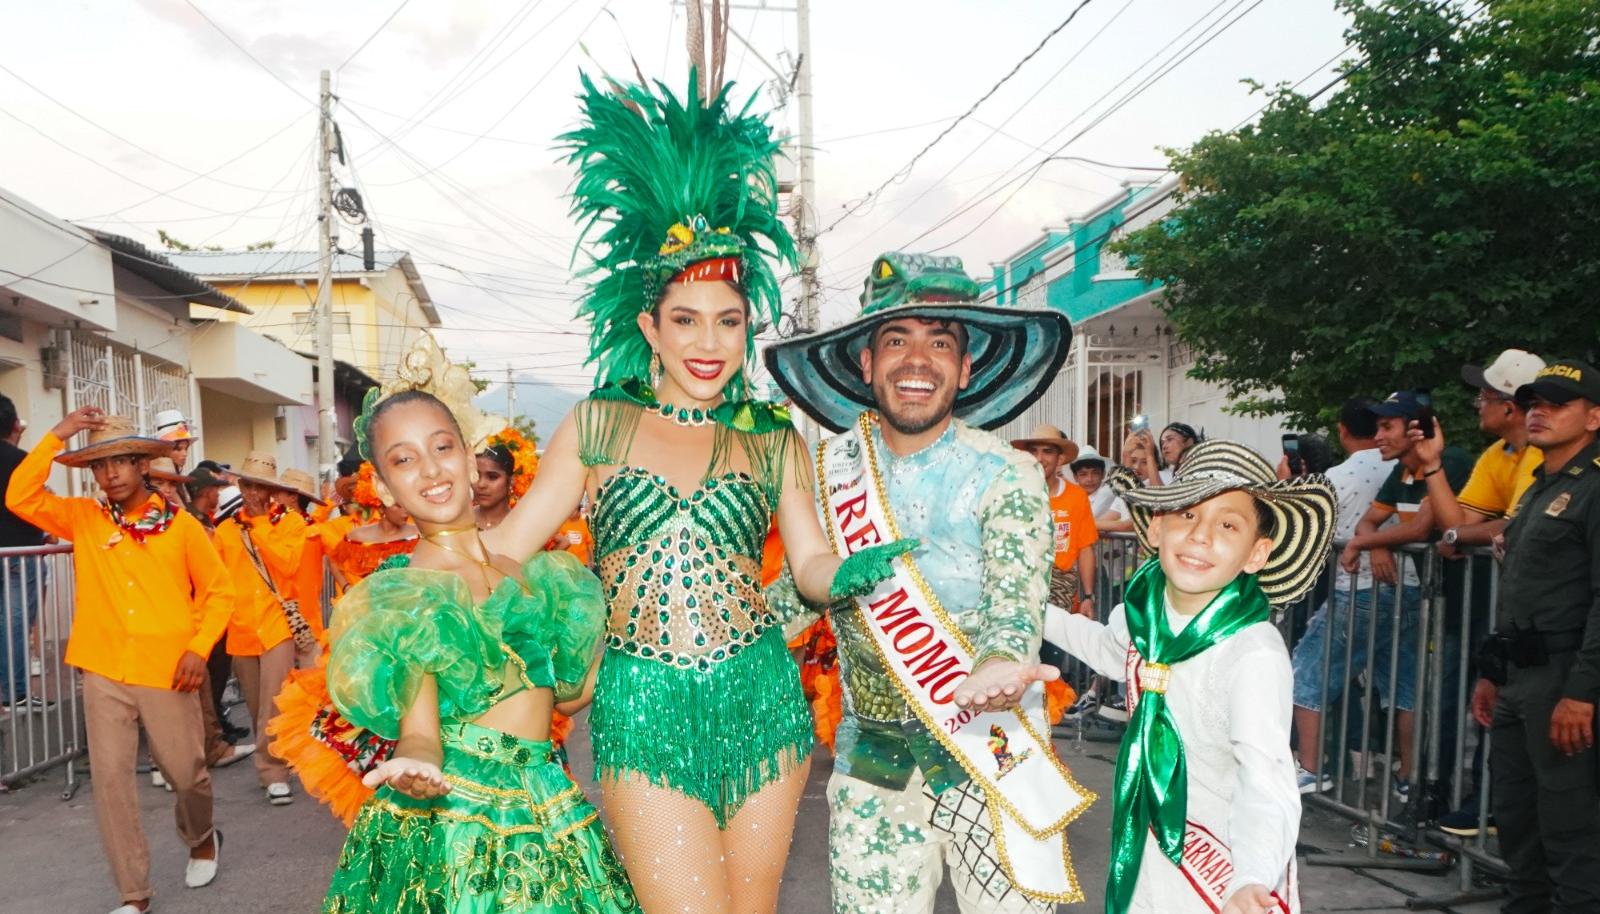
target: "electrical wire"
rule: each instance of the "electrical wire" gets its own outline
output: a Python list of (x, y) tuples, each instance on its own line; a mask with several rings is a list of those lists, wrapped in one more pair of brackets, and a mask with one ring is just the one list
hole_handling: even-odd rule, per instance
[(303, 93), (258, 58), (208, 15), (192, 0), (183, 1), (232, 46), (291, 93), (313, 107), (319, 107), (319, 103)]
[(827, 227), (817, 232), (813, 240), (830, 231), (843, 221), (861, 209), (873, 195), (908, 176), (918, 161), (954, 130), (964, 120), (970, 116), (1014, 76), (1055, 37), (1074, 21), (1079, 14), (1092, 0), (1081, 0), (1064, 20), (1046, 34), (1039, 44), (1014, 65), (1011, 70), (992, 86), (962, 114), (958, 116), (903, 166), (873, 190), (869, 192)]
[(384, 31), (387, 27), (410, 2), (410, 0), (401, 0), (397, 7), (388, 15), (370, 35), (335, 68), (335, 72), (341, 71), (363, 51), (380, 34)]

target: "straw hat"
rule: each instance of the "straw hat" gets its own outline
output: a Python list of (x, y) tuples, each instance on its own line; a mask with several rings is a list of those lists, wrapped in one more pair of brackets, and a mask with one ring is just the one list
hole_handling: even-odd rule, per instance
[(1012, 446), (1022, 451), (1034, 445), (1053, 445), (1061, 451), (1063, 464), (1070, 464), (1076, 459), (1080, 451), (1079, 446), (1073, 442), (1057, 427), (1047, 424), (1038, 424), (1027, 437), (1011, 440)]
[(86, 445), (75, 450), (65, 451), (56, 457), (57, 461), (70, 467), (83, 467), (95, 460), (107, 457), (128, 454), (147, 457), (168, 456), (172, 450), (172, 443), (155, 438), (139, 435), (133, 421), (127, 417), (106, 415), (100, 428), (89, 430)]
[(281, 483), (288, 488), (320, 505), (326, 503), (317, 491), (316, 480), (310, 473), (293, 468), (284, 471), (281, 476)]
[(241, 482), (248, 482), (279, 490), (297, 491), (292, 485), (288, 485), (279, 479), (276, 459), (272, 454), (260, 451), (250, 451), (235, 472)]
[(1155, 514), (1182, 510), (1230, 490), (1242, 490), (1261, 501), (1274, 516), (1273, 546), (1266, 564), (1258, 574), (1258, 582), (1270, 601), (1276, 604), (1292, 602), (1310, 590), (1323, 569), (1331, 547), (1336, 511), (1336, 498), (1333, 486), (1320, 474), (1278, 481), (1273, 467), (1256, 452), (1236, 442), (1216, 438), (1197, 443), (1189, 451), (1171, 483), (1153, 487), (1140, 487), (1126, 467), (1115, 468), (1108, 480), (1127, 505), (1142, 546), (1154, 550), (1148, 536), (1149, 519)]
[(159, 457), (151, 460), (146, 473), (148, 477), (176, 483), (186, 483), (193, 481), (191, 477), (178, 472), (174, 461), (168, 457)]

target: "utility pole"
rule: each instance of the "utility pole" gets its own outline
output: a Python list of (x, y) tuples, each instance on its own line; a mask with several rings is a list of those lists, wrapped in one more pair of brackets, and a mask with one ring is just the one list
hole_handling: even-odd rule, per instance
[(339, 456), (336, 438), (337, 420), (334, 378), (332, 302), (331, 290), (334, 243), (334, 234), (337, 230), (332, 203), (332, 177), (333, 133), (331, 129), (332, 105), (329, 70), (322, 70), (320, 77), (320, 113), (318, 131), (319, 211), (317, 230), (320, 260), (316, 307), (318, 350), (319, 461), (322, 480), (330, 483), (334, 480)]
[(809, 0), (796, 0), (798, 51), (796, 89), (799, 125), (799, 153), (798, 158), (799, 198), (794, 207), (801, 280), (799, 318), (802, 332), (813, 332), (819, 329), (818, 275), (815, 173), (812, 104), (812, 60), (809, 24)]
[(507, 400), (508, 424), (515, 427), (517, 415), (515, 403), (516, 397), (516, 391), (512, 368), (509, 364), (506, 369)]

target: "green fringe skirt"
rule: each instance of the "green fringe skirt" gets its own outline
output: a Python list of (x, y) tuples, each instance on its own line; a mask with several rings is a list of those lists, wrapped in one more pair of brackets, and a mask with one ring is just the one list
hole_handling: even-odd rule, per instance
[(624, 914), (640, 910), (622, 865), (609, 844), (595, 810), (579, 788), (553, 759), (549, 741), (529, 741), (478, 725), (447, 722), (443, 734), (443, 768), (452, 791), (430, 802), (413, 799), (385, 787), (364, 805), (348, 835), (323, 907), (324, 914)]
[(810, 710), (804, 699), (797, 667), (779, 630), (771, 628), (747, 648), (705, 672), (681, 669), (608, 647), (599, 670), (590, 719), (594, 757), (601, 778), (640, 776), (657, 786), (676, 790), (705, 804), (723, 829), (750, 796), (789, 772), (810, 754), (814, 740)]

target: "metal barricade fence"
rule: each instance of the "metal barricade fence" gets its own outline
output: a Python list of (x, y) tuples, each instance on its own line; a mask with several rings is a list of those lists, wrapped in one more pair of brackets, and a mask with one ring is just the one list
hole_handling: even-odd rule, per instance
[[(1493, 850), (1487, 834), (1487, 735), (1467, 715), (1475, 673), (1471, 668), (1474, 650), (1492, 628), (1499, 567), (1487, 550), (1468, 550), (1447, 559), (1429, 544), (1392, 547), (1396, 567), (1391, 581), (1340, 573), (1341, 544), (1336, 544), (1320, 584), (1301, 601), (1275, 608), (1274, 620), (1295, 658), (1295, 699), (1302, 765), (1329, 778), (1326, 788), (1303, 795), (1306, 802), (1354, 821), (1352, 837), (1366, 848), (1361, 856), (1310, 854), (1308, 864), (1448, 872), (1454, 867), (1455, 892), (1407, 901), (1411, 908), (1444, 907), (1498, 894), (1474, 887), (1480, 869), (1503, 875), (1506, 866)], [(1126, 582), (1144, 558), (1132, 533), (1105, 533), (1097, 547), (1095, 609), (1103, 621), (1121, 601)], [(1439, 815), (1465, 806), (1478, 812), (1477, 836), (1463, 839), (1440, 831), (1434, 823)], [(1075, 660), (1064, 665), (1068, 680), (1081, 694), (1094, 677)]]
[(64, 663), (65, 646), (71, 627), (75, 597), (70, 545), (0, 548), (0, 700), (0, 785), (11, 785), (63, 765), (65, 770), (64, 798), (70, 798), (79, 786), (74, 762), (86, 754), (87, 746), (77, 671)]

